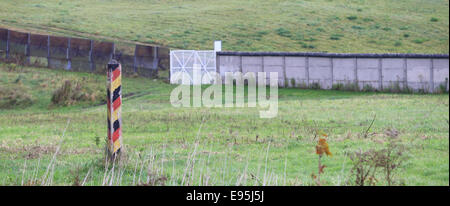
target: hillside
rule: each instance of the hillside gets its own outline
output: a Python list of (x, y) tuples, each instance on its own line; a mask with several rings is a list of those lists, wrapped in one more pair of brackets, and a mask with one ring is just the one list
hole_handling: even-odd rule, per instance
[(168, 46), (172, 48), (195, 49), (211, 49), (213, 40), (223, 40), (223, 50), (256, 51), (308, 51), (370, 53), (449, 53), (449, 4), (447, 0), (380, 0), (376, 1), (358, 0), (322, 0), (312, 1), (292, 0), (288, 1), (272, 0), (265, 1), (251, 0), (246, 1), (236, 0), (219, 1), (197, 0), (185, 1), (179, 0), (161, 1), (157, 0), (61, 1), (57, 0), (39, 1), (15, 0), (0, 0), (0, 27), (16, 28), (25, 30), (120, 41), (124, 40)]

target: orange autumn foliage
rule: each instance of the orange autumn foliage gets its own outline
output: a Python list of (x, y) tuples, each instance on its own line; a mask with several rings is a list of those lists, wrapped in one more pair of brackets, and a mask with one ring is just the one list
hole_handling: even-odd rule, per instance
[(326, 141), (327, 140), (323, 138), (319, 138), (318, 143), (316, 146), (316, 154), (320, 155), (320, 157), (324, 153), (328, 156), (332, 156), (332, 154), (329, 149), (329, 147)]

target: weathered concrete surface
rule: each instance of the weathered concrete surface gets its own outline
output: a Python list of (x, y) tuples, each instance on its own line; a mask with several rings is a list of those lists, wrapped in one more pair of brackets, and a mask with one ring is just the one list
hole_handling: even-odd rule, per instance
[(266, 82), (269, 82), (270, 74), (272, 72), (274, 72), (278, 74), (278, 85), (283, 87), (285, 78), (284, 77), (284, 57), (279, 57), (269, 56), (263, 58), (264, 68), (265, 73), (266, 71)]
[[(222, 77), (222, 78), (225, 77), (225, 72), (240, 72), (241, 70), (240, 66), (241, 64), (241, 57), (237, 56), (220, 56), (216, 58), (218, 58), (219, 66), (218, 71)], [(220, 67), (220, 71), (219, 69)]]
[(435, 89), (440, 87), (441, 85), (446, 87), (446, 88), (448, 92), (449, 86), (449, 60), (447, 59), (433, 59), (433, 66), (434, 70), (433, 73), (434, 85)]
[(356, 58), (334, 58), (332, 59), (333, 67), (333, 84), (340, 83), (344, 84), (355, 83), (356, 77)]
[(307, 72), (306, 61), (306, 57), (285, 57), (286, 67), (286, 76), (287, 86), (292, 87), (298, 86), (301, 84), (305, 84), (306, 86), (307, 79), (308, 81)]
[(332, 73), (331, 60), (330, 58), (316, 57), (310, 57), (309, 60), (309, 84), (318, 83), (322, 89), (331, 89), (332, 85)]
[(420, 90), (429, 91), (431, 86), (430, 82), (431, 72), (431, 65), (432, 67), (431, 59), (408, 59), (407, 62), (407, 76), (408, 86), (413, 89), (418, 90)]
[[(48, 63), (48, 67), (76, 71), (105, 73), (105, 66), (112, 57), (116, 50), (115, 44), (111, 42), (105, 42), (86, 39), (75, 38), (24, 33), (0, 28), (0, 57), (16, 58), (27, 62), (23, 63), (29, 63), (31, 59), (42, 58), (46, 58)], [(122, 55), (123, 63), (126, 68), (124, 74), (132, 74), (136, 72), (141, 76), (150, 77), (156, 77), (159, 68), (169, 68), (169, 49), (165, 48), (145, 45), (136, 45), (134, 49), (134, 54), (126, 55)]]
[(382, 67), (382, 83), (385, 88), (388, 87), (395, 87), (397, 83), (402, 88), (407, 85), (406, 84), (406, 78), (405, 80), (406, 73), (405, 68), (406, 70), (406, 65), (405, 67), (406, 62), (404, 59), (400, 58), (385, 58), (380, 60), (383, 62), (381, 63)]
[(242, 71), (243, 73), (250, 72), (278, 72), (279, 86), (298, 87), (312, 86), (315, 83), (319, 84), (321, 89), (330, 89), (335, 84), (352, 84), (357, 83), (360, 89), (395, 90), (408, 88), (417, 91), (434, 92), (449, 88), (449, 64), (448, 55), (404, 54), (327, 54), (301, 53), (239, 52), (227, 52), (219, 52), (217, 56), (219, 63), (217, 68), (221, 75), (227, 72), (233, 72)]

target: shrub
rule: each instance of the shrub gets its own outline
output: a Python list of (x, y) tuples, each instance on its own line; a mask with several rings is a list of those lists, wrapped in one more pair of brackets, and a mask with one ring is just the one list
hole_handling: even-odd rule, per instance
[(316, 46), (312, 44), (308, 44), (301, 42), (299, 43), (303, 46), (301, 47), (307, 49), (312, 49), (316, 48)]
[(355, 25), (351, 27), (353, 28), (351, 29), (361, 30), (365, 29), (364, 28), (360, 26)]
[(70, 80), (66, 80), (61, 87), (54, 91), (53, 95), (51, 99), (52, 104), (64, 106), (71, 105), (75, 104), (79, 102), (95, 102), (99, 100), (100, 99), (103, 103), (106, 99), (105, 95), (101, 95), (99, 91), (96, 91), (88, 87), (83, 87), (80, 82), (73, 82)]
[(350, 20), (356, 20), (357, 18), (357, 16), (348, 16), (347, 19)]
[(336, 83), (338, 84), (333, 84), (332, 87), (333, 90), (342, 90), (344, 87), (345, 86), (341, 83)]
[(441, 93), (441, 94), (449, 92), (447, 90), (448, 78), (445, 78), (445, 82), (440, 84), (439, 83), (439, 87), (437, 93)]
[(369, 84), (365, 84), (363, 87), (362, 91), (367, 92), (373, 92), (377, 90), (373, 87), (373, 86)]
[[(316, 184), (319, 185), (321, 185), (320, 175), (324, 172), (324, 167), (325, 169), (326, 165), (322, 164), (321, 160), (324, 155), (332, 157), (332, 153), (330, 151), (329, 146), (325, 138), (319, 137), (319, 139), (315, 147), (316, 151), (316, 153), (318, 156), (318, 173), (317, 177), (313, 172), (312, 176), (315, 181), (316, 179)], [(324, 133), (319, 134), (324, 137), (328, 137), (328, 135)]]
[(350, 81), (346, 83), (347, 84), (341, 83), (333, 84), (332, 87), (333, 90), (350, 91), (357, 91), (359, 90), (358, 85), (358, 84), (354, 82), (350, 82)]
[(416, 39), (412, 41), (417, 44), (421, 44), (427, 41), (428, 40), (424, 39), (420, 38), (422, 39)]
[(356, 185), (360, 186), (369, 185), (376, 185), (378, 181), (377, 178), (377, 174), (383, 176), (385, 180), (387, 185), (393, 185), (398, 182), (395, 180), (395, 176), (398, 172), (398, 169), (403, 163), (406, 159), (405, 153), (407, 148), (401, 143), (397, 136), (399, 134), (390, 132), (387, 135), (389, 139), (387, 143), (384, 148), (377, 150), (373, 149), (365, 152), (357, 151), (349, 155), (349, 157), (352, 162), (353, 166), (351, 170), (352, 182)]
[(291, 78), (290, 83), (291, 81), (291, 86), (294, 87), (296, 86), (296, 80), (293, 78)]
[(276, 29), (276, 33), (280, 36), (287, 37), (292, 37), (292, 35), (290, 31), (281, 27), (281, 28)]
[(317, 82), (313, 82), (310, 86), (311, 89), (321, 89), (321, 87), (319, 83)]
[(438, 22), (438, 19), (434, 17), (433, 17), (429, 20), (432, 22)]
[(341, 36), (342, 37), (344, 36), (341, 34), (332, 34), (330, 37), (331, 40), (340, 40)]
[(387, 92), (399, 93), (403, 92), (403, 90), (400, 85), (400, 81), (398, 79), (397, 81), (391, 82), (390, 83), (388, 87), (384, 88), (384, 91)]

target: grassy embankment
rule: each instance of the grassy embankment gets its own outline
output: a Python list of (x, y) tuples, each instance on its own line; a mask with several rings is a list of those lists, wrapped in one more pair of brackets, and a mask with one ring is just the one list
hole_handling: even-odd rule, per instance
[(239, 0), (217, 1), (200, 0), (190, 1), (175, 0), (167, 1), (146, 0), (106, 1), (68, 1), (52, 0), (46, 1), (0, 0), (0, 26), (4, 27), (69, 36), (78, 36), (90, 38), (164, 45), (172, 48), (193, 49), (211, 49), (213, 40), (223, 40), (223, 50), (246, 51), (304, 51), (350, 53), (449, 53), (449, 3), (445, 0), (395, 0), (362, 1), (348, 0), (326, 0), (312, 1), (294, 0), (286, 1), (272, 0), (263, 2), (256, 0), (243, 1)]

